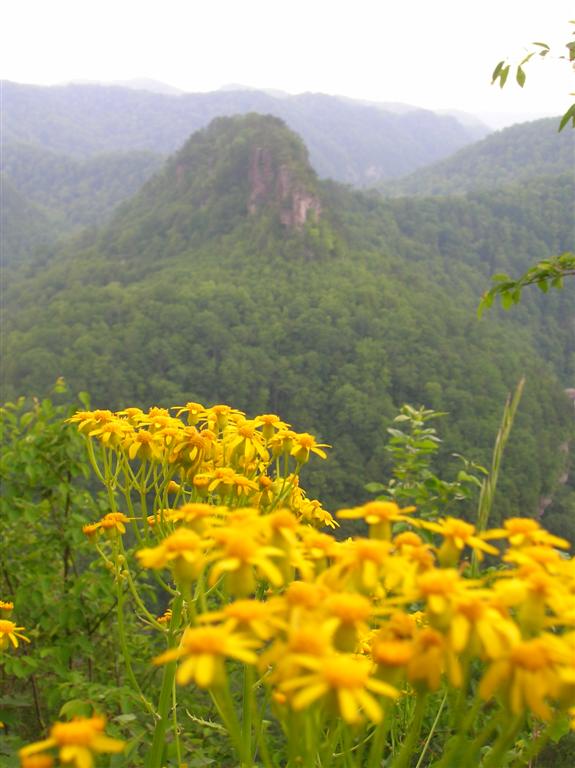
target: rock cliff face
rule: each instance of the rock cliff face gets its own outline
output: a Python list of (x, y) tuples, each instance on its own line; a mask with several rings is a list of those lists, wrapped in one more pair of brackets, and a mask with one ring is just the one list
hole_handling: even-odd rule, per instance
[(309, 219), (316, 222), (321, 214), (321, 204), (319, 199), (294, 178), (292, 171), (287, 165), (275, 163), (272, 153), (269, 149), (255, 146), (252, 151), (249, 170), (250, 192), (248, 207), (249, 213), (253, 215), (263, 207), (270, 204), (275, 205), (279, 208), (281, 222), (287, 229), (301, 229)]

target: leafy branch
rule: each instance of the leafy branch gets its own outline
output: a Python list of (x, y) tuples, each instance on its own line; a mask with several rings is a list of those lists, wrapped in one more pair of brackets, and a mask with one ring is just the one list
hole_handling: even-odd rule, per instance
[(542, 292), (546, 293), (550, 287), (559, 289), (563, 288), (563, 281), (566, 276), (575, 276), (575, 254), (571, 252), (566, 252), (561, 255), (542, 260), (527, 270), (522, 276), (515, 280), (506, 274), (497, 274), (492, 276), (493, 286), (484, 293), (478, 307), (478, 314), (480, 318), (484, 310), (491, 307), (495, 298), (499, 298), (504, 309), (507, 310), (520, 301), (523, 288), (535, 284)]
[[(524, 67), (529, 61), (535, 57), (544, 58), (552, 53), (550, 46), (544, 42), (533, 42), (531, 46), (536, 46), (516, 65), (512, 65), (505, 59), (499, 62), (496, 66), (492, 74), (492, 84), (499, 83), (500, 88), (504, 87), (512, 70), (515, 69), (515, 79), (518, 85), (523, 88), (526, 81), (526, 73)], [(569, 123), (571, 123), (571, 127), (575, 128), (575, 103), (573, 103), (562, 116), (558, 130), (561, 131)], [(567, 53), (556, 57), (557, 59), (568, 61), (572, 68), (575, 68), (575, 40), (566, 43)], [(568, 22), (575, 25), (575, 21)], [(575, 30), (572, 34), (575, 36)]]

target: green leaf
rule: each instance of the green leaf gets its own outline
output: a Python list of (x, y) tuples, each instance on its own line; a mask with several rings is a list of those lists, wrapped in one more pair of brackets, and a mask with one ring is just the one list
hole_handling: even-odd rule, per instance
[(493, 72), (492, 77), (492, 84), (494, 83), (499, 76), (503, 67), (506, 61), (502, 60), (496, 66)]
[(526, 80), (526, 76), (524, 71), (522, 67), (518, 65), (516, 73), (516, 80), (519, 86), (523, 88), (524, 85)]
[(379, 493), (386, 490), (386, 486), (381, 483), (377, 482), (370, 482), (364, 486), (365, 490), (371, 493)]
[(503, 88), (507, 80), (509, 73), (510, 69), (510, 65), (507, 65), (507, 66), (503, 68), (501, 72), (499, 77), (500, 81), (500, 88)]
[(509, 292), (505, 292), (501, 294), (501, 303), (504, 310), (509, 310), (513, 306), (514, 302), (513, 295)]
[(575, 126), (575, 104), (573, 104), (565, 113), (562, 118), (559, 125), (558, 132), (562, 131), (563, 129), (568, 123), (571, 119), (573, 129)]

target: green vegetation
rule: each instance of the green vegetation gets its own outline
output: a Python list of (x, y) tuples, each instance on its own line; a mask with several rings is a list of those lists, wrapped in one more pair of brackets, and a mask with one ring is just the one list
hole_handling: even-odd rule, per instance
[(156, 153), (170, 153), (176, 151), (192, 133), (204, 127), (217, 117), (255, 112), (278, 116), (302, 137), (310, 151), (312, 165), (320, 175), (360, 186), (371, 185), (382, 179), (402, 175), (442, 158), (488, 133), (488, 129), (482, 125), (468, 127), (452, 117), (417, 109), (402, 113), (389, 112), (382, 107), (320, 94), (309, 94), (280, 98), (259, 91), (230, 91), (172, 96), (117, 87), (78, 85), (46, 88), (3, 82), (3, 128), (1, 140), (5, 146), (24, 143), (76, 157), (92, 156), (97, 154), (146, 150)]
[(529, 183), (536, 178), (568, 174), (573, 165), (575, 153), (575, 132), (567, 131), (557, 135), (557, 118), (547, 118), (541, 120), (515, 125), (493, 134), (480, 141), (460, 150), (451, 157), (399, 180), (386, 184), (381, 190), (388, 195), (451, 195), (474, 191), (492, 189), (521, 181)]
[[(575, 362), (571, 324), (573, 295), (568, 289), (541, 302), (533, 296), (510, 317), (494, 316), (480, 325), (475, 318), (477, 301), (491, 271), (511, 270), (566, 247), (571, 231), (572, 180), (564, 177), (465, 198), (385, 201), (318, 181), (307, 164), (303, 144), (275, 118), (250, 117), (219, 120), (195, 136), (137, 196), (123, 206), (108, 226), (71, 243), (54, 257), (9, 273), (6, 312), (4, 387), (7, 397), (45, 389), (56, 376), (64, 375), (74, 389), (90, 390), (96, 404), (119, 407), (130, 401), (143, 406), (177, 401), (234, 402), (245, 411), (278, 412), (294, 425), (305, 425), (337, 448), (329, 462), (310, 477), (310, 488), (330, 506), (358, 501), (365, 483), (382, 478), (387, 466), (385, 429), (404, 401), (449, 411), (444, 442), (473, 460), (485, 465), (498, 424), (500, 405), (523, 374), (528, 380), (504, 467), (495, 521), (518, 509), (535, 515), (542, 497), (552, 495), (567, 460), (560, 446), (570, 439), (574, 420), (561, 388), (571, 383)], [(310, 213), (304, 226), (286, 227), (281, 218), (293, 203), (292, 193), (320, 202), (320, 220)], [(255, 151), (264, 148), (271, 158), (265, 195), (254, 197), (252, 166)], [(440, 450), (439, 469), (449, 458)]]
[(12, 144), (3, 148), (2, 159), (2, 168), (8, 179), (27, 200), (62, 220), (63, 228), (69, 229), (102, 223), (119, 203), (134, 194), (153, 173), (157, 171), (163, 162), (163, 157), (147, 152), (131, 152), (99, 155), (82, 161), (63, 155), (59, 155), (36, 146), (20, 144)]

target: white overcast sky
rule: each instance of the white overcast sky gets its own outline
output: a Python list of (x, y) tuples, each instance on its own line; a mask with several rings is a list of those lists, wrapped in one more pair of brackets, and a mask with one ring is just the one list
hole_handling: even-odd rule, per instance
[(312, 91), (378, 101), (401, 101), (432, 109), (460, 109), (476, 113), (493, 112), (559, 114), (569, 106), (569, 92), (575, 91), (574, 74), (568, 63), (536, 60), (527, 70), (528, 78), (523, 91), (514, 85), (501, 90), (489, 85), (491, 71), (500, 58), (519, 59), (533, 40), (555, 43), (559, 54), (575, 28), (567, 22), (575, 16), (575, 0), (161, 0), (5, 0), (0, 11), (0, 77), (24, 83), (51, 84), (77, 79), (110, 81), (144, 77), (157, 79), (191, 92), (208, 91), (229, 83), (284, 90), (293, 93)]

